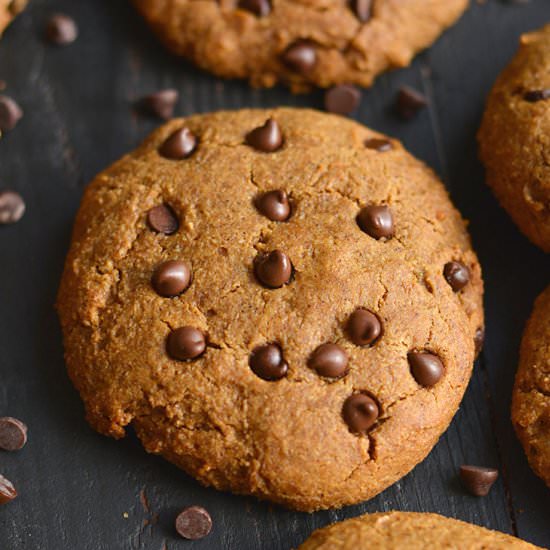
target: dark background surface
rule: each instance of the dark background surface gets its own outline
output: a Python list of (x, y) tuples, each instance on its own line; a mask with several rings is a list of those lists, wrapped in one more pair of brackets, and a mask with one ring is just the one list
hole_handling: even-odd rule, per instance
[[(510, 424), (510, 400), (522, 328), (537, 294), (550, 282), (550, 259), (521, 236), (483, 183), (483, 171), (477, 159), (475, 136), (486, 95), (496, 76), (516, 50), (519, 34), (550, 21), (550, 0), (532, 0), (522, 3), (493, 0), (473, 4), (461, 21), (405, 70), (382, 76), (373, 89), (365, 92), (357, 120), (396, 137), (441, 175), (458, 207), (471, 222), (471, 232), (484, 269), (486, 284), (487, 341), (459, 413), (430, 456), (405, 478), (369, 502), (341, 510), (309, 514), (290, 512), (258, 501), (206, 489), (160, 458), (146, 455), (133, 435), (118, 443), (95, 434), (83, 420), (83, 406), (65, 374), (60, 333), (53, 305), (73, 220), (84, 186), (96, 173), (138, 144), (159, 122), (137, 117), (130, 104), (141, 95), (169, 86), (181, 91), (177, 115), (227, 108), (281, 105), (322, 107), (322, 92), (296, 97), (284, 89), (253, 91), (243, 82), (223, 82), (197, 70), (163, 50), (125, 0), (31, 0), (31, 7), (14, 23), (0, 43), (0, 76), (26, 113), (18, 127), (0, 140), (0, 189), (12, 188), (24, 195), (28, 210), (21, 223), (0, 229), (0, 415), (17, 416), (29, 424), (29, 443), (20, 453), (0, 453), (0, 472), (17, 484), (21, 497), (0, 509), (0, 550), (97, 550), (174, 550), (178, 548), (288, 549), (301, 543), (313, 529), (360, 513), (395, 509), (437, 512), (521, 536), (542, 546), (550, 546), (550, 491), (531, 472)], [(211, 512), (215, 525), (209, 538), (191, 544), (176, 537), (172, 523), (178, 510), (190, 504), (201, 504)], [(480, 499), (466, 495), (455, 478), (461, 463), (497, 466), (502, 475), (488, 497)], [(82, 34), (74, 45), (59, 50), (41, 40), (45, 21), (53, 11), (64, 11), (77, 19)], [(422, 89), (431, 99), (430, 107), (408, 124), (392, 116), (389, 107), (401, 83)]]

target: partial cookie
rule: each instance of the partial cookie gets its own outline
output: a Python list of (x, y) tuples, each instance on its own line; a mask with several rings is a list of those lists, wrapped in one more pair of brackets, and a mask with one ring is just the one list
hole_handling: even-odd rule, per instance
[(16, 16), (19, 13), (24, 9), (27, 3), (27, 0), (0, 0), (0, 37), (4, 30)]
[(539, 31), (522, 36), (519, 50), (510, 64), (498, 78), (489, 97), (479, 136), (480, 156), (486, 167), (487, 181), (500, 202), (526, 236), (545, 251), (550, 253), (550, 24)]
[(353, 83), (369, 87), (377, 75), (389, 69), (407, 66), (417, 52), (431, 45), (443, 31), (457, 20), (467, 7), (469, 0), (366, 0), (210, 0), (199, 2), (191, 0), (133, 0), (136, 7), (148, 21), (161, 40), (174, 52), (194, 61), (200, 67), (223, 77), (249, 79), (253, 86), (270, 87), (281, 81), (297, 91), (316, 86), (326, 87), (340, 83)]
[(534, 471), (539, 476), (550, 486), (550, 288), (549, 286), (537, 300), (531, 317), (528, 322), (524, 333), (521, 347), (519, 368), (517, 373), (513, 395), (512, 412), (512, 418), (517, 435), (522, 443), (530, 464)]
[(316, 531), (297, 550), (356, 550), (364, 548), (372, 548), (378, 550), (421, 550), (444, 549), (477, 550), (535, 550), (539, 548), (518, 538), (461, 521), (430, 513), (389, 512), (370, 514), (344, 521)]
[(481, 273), (464, 224), (435, 175), (405, 151), (400, 144), (344, 118), (307, 110), (278, 109), (223, 112), (172, 121), (153, 134), (141, 147), (98, 176), (85, 192), (57, 302), (64, 332), (68, 370), (85, 403), (89, 422), (100, 432), (115, 437), (124, 437), (126, 425), (132, 425), (148, 451), (161, 454), (207, 485), (268, 499), (302, 510), (341, 506), (370, 498), (407, 473), (426, 456), (453, 417), (471, 375), (477, 329), (483, 325)]

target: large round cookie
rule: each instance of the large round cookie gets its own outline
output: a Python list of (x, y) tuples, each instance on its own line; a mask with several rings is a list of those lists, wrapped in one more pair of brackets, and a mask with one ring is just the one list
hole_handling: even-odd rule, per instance
[(306, 89), (314, 85), (325, 87), (338, 83), (354, 83), (369, 87), (377, 75), (388, 69), (407, 66), (417, 52), (429, 46), (448, 27), (454, 23), (467, 7), (467, 0), (204, 0), (132, 0), (162, 40), (172, 51), (192, 60), (201, 67), (223, 77), (248, 78), (254, 86), (271, 87), (278, 81), (288, 84), (296, 91)]
[(0, 37), (4, 30), (15, 17), (17, 14), (23, 10), (27, 3), (27, 0), (0, 0)]
[(58, 302), (64, 332), (68, 370), (84, 401), (90, 425), (105, 434), (120, 438), (131, 423), (148, 451), (163, 455), (206, 484), (275, 501), (304, 511), (339, 506), (372, 497), (413, 468), (429, 452), (454, 415), (469, 380), (474, 356), (474, 335), (483, 324), (481, 271), (462, 221), (436, 176), (398, 144), (344, 118), (306, 110), (279, 109), (224, 112), (172, 121), (157, 131), (137, 150), (98, 176), (86, 191), (76, 223)]
[(548, 287), (537, 300), (531, 317), (528, 322), (523, 336), (520, 354), (520, 361), (513, 394), (512, 413), (512, 419), (518, 436), (522, 443), (530, 464), (534, 471), (550, 486), (550, 287)]
[(550, 24), (539, 31), (522, 36), (519, 51), (510, 64), (498, 78), (489, 97), (479, 136), (481, 158), (487, 169), (487, 180), (501, 203), (525, 235), (544, 250), (550, 253)]
[(461, 521), (429, 513), (395, 512), (369, 514), (332, 525), (314, 532), (309, 539), (300, 546), (298, 550), (356, 550), (366, 548), (372, 548), (378, 550), (428, 550), (439, 549), (482, 550), (536, 550), (538, 547), (514, 537)]

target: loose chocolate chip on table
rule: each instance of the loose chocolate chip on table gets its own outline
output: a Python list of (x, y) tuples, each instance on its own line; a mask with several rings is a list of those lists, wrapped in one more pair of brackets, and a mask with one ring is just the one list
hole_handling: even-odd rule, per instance
[(282, 56), (282, 59), (286, 66), (293, 71), (306, 76), (315, 66), (317, 61), (317, 53), (313, 44), (307, 40), (299, 40), (287, 47)]
[(414, 89), (408, 86), (403, 86), (398, 93), (395, 107), (396, 107), (397, 112), (403, 119), (411, 119), (416, 115), (418, 111), (425, 107), (428, 103), (426, 96)]
[(381, 335), (382, 329), (380, 321), (376, 315), (367, 309), (362, 308), (358, 308), (350, 316), (347, 327), (350, 338), (353, 343), (360, 346), (365, 346), (374, 343)]
[(282, 132), (278, 123), (273, 119), (271, 118), (266, 121), (264, 125), (254, 129), (246, 135), (246, 143), (255, 149), (264, 152), (273, 152), (279, 149), (283, 143), (283, 139)]
[(364, 207), (357, 216), (357, 222), (361, 230), (376, 239), (391, 238), (394, 234), (394, 224), (392, 212), (388, 206), (384, 205), (379, 206), (375, 205), (369, 205), (371, 206)]
[(380, 413), (379, 407), (374, 399), (363, 393), (356, 393), (347, 398), (344, 403), (342, 411), (343, 417), (351, 432), (359, 434), (364, 434), (374, 425), (378, 418)]
[(27, 426), (19, 420), (11, 417), (0, 417), (0, 449), (7, 451), (16, 451), (23, 448), (27, 441)]
[(203, 332), (196, 328), (187, 326), (173, 330), (168, 337), (167, 342), (167, 349), (169, 356), (176, 360), (185, 361), (194, 359), (203, 354), (206, 348), (206, 340)]
[(264, 193), (256, 199), (256, 206), (259, 212), (272, 221), (286, 221), (290, 217), (291, 211), (290, 202), (287, 193), (283, 190), (275, 190)]
[(62, 14), (56, 14), (51, 16), (46, 25), (46, 39), (50, 42), (57, 45), (66, 45), (75, 41), (78, 36), (78, 28), (74, 20), (69, 16)]
[(11, 191), (0, 191), (0, 225), (12, 224), (18, 222), (23, 217), (26, 208), (23, 199), (18, 193)]
[(173, 117), (175, 106), (179, 98), (179, 92), (174, 89), (165, 89), (148, 95), (142, 98), (138, 103), (139, 108), (144, 112), (162, 119), (167, 120)]
[(147, 215), (147, 221), (149, 225), (154, 231), (168, 235), (175, 233), (179, 227), (179, 223), (176, 215), (170, 206), (163, 204), (150, 209)]
[(484, 343), (485, 336), (485, 332), (483, 327), (479, 327), (476, 331), (474, 338), (475, 349), (476, 357), (479, 355), (483, 347)]
[(182, 160), (188, 158), (195, 150), (197, 146), (197, 138), (188, 128), (184, 127), (171, 134), (160, 147), (159, 150), (160, 155), (171, 160)]
[(261, 17), (266, 16), (270, 13), (271, 9), (271, 5), (269, 0), (239, 0), (238, 7), (244, 10), (250, 11), (256, 15)]
[(278, 380), (284, 377), (288, 370), (288, 364), (284, 359), (282, 350), (278, 344), (266, 344), (266, 345), (255, 347), (250, 356), (249, 364), (253, 372), (259, 377), (265, 380), (272, 381)]
[(440, 380), (444, 373), (444, 367), (439, 357), (431, 353), (425, 352), (410, 352), (408, 355), (408, 360), (412, 375), (419, 385), (426, 387), (434, 387)]
[(367, 148), (375, 150), (379, 152), (387, 152), (393, 148), (392, 142), (387, 139), (381, 138), (369, 138), (364, 143)]
[(23, 117), (23, 112), (19, 106), (11, 97), (4, 95), (0, 95), (0, 131), (8, 131), (14, 129), (18, 122)]
[(540, 90), (533, 90), (525, 92), (524, 96), (523, 96), (526, 101), (531, 102), (536, 102), (544, 100), (550, 99), (550, 89), (542, 89)]
[(256, 276), (262, 284), (270, 288), (279, 288), (290, 281), (292, 274), (292, 265), (288, 256), (283, 251), (275, 250), (267, 254), (261, 254), (256, 258), (254, 267)]
[(361, 22), (365, 22), (369, 20), (371, 15), (372, 4), (372, 0), (350, 0), (351, 7), (354, 12), (356, 16)]
[(13, 500), (17, 497), (17, 492), (15, 488), (11, 482), (7, 479), (4, 476), (0, 475), (0, 505), (5, 504)]
[(163, 263), (158, 266), (155, 271), (152, 278), (152, 286), (159, 295), (165, 297), (174, 297), (180, 295), (188, 288), (191, 281), (191, 269), (187, 262), (171, 260)]
[(486, 496), (489, 492), (492, 486), (498, 478), (498, 470), (491, 468), (468, 465), (464, 465), (460, 467), (460, 478), (465, 488), (474, 496)]
[(192, 506), (184, 509), (177, 517), (175, 523), (176, 530), (181, 537), (190, 540), (198, 540), (204, 538), (210, 533), (212, 526), (212, 520), (209, 514), (204, 508), (197, 506)]
[(361, 92), (357, 87), (345, 84), (341, 84), (331, 88), (325, 92), (324, 101), (325, 109), (330, 112), (343, 115), (352, 113), (359, 105), (361, 98)]
[(325, 343), (316, 348), (309, 360), (309, 366), (314, 369), (320, 376), (324, 376), (330, 378), (340, 378), (348, 372), (348, 357), (345, 351), (339, 345), (332, 343)]
[(457, 292), (464, 288), (469, 283), (470, 277), (470, 272), (467, 266), (457, 261), (448, 262), (444, 267), (444, 277), (454, 292)]

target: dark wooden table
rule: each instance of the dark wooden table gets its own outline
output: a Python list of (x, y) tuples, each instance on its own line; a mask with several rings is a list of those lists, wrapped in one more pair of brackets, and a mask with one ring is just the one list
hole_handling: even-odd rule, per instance
[[(322, 107), (322, 92), (296, 97), (284, 89), (254, 91), (241, 82), (225, 82), (202, 73), (163, 50), (125, 0), (32, 0), (30, 9), (15, 22), (0, 43), (0, 79), (8, 83), (7, 93), (19, 101), (26, 113), (18, 128), (0, 140), (0, 188), (14, 188), (26, 198), (28, 212), (20, 224), (0, 229), (0, 414), (20, 417), (29, 424), (29, 443), (19, 454), (0, 453), (0, 471), (17, 485), (21, 497), (0, 509), (0, 550), (157, 550), (182, 548), (241, 549), (291, 549), (304, 540), (313, 529), (360, 513), (395, 509), (436, 512), (521, 536), (542, 546), (550, 546), (550, 491), (530, 470), (510, 424), (510, 399), (521, 333), (535, 297), (550, 281), (550, 259), (521, 236), (486, 187), (477, 157), (475, 136), (486, 95), (497, 74), (515, 51), (520, 34), (550, 21), (550, 0), (475, 2), (462, 20), (407, 69), (381, 77), (373, 89), (365, 92), (357, 120), (396, 137), (441, 175), (458, 207), (469, 220), (475, 246), (482, 261), (486, 283), (487, 342), (459, 413), (430, 456), (405, 478), (369, 502), (346, 509), (309, 514), (291, 512), (254, 500), (206, 489), (160, 458), (146, 455), (134, 436), (118, 443), (95, 434), (84, 421), (82, 404), (65, 373), (60, 332), (53, 306), (73, 219), (85, 184), (100, 170), (137, 145), (158, 123), (135, 116), (131, 102), (146, 93), (170, 86), (182, 91), (177, 114), (253, 106), (292, 105)], [(192, 503), (205, 506), (214, 518), (214, 531), (205, 540), (191, 544), (177, 538), (172, 525), (177, 510)], [(457, 468), (464, 463), (498, 466), (502, 475), (488, 497), (480, 499), (466, 495), (456, 480)], [(46, 17), (56, 10), (75, 16), (82, 32), (75, 45), (59, 49), (46, 45), (41, 38)], [(432, 104), (412, 122), (402, 123), (388, 109), (400, 84), (409, 84), (425, 91)]]

